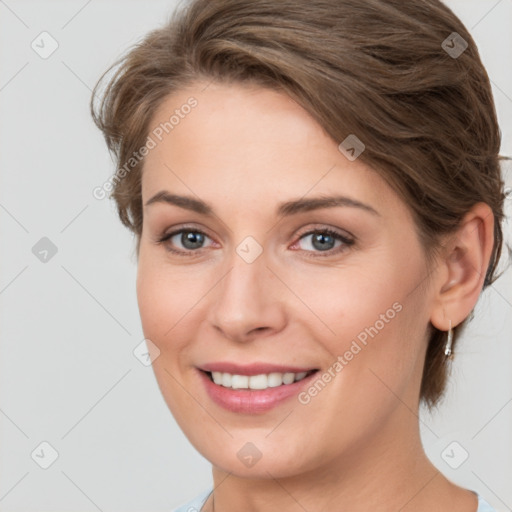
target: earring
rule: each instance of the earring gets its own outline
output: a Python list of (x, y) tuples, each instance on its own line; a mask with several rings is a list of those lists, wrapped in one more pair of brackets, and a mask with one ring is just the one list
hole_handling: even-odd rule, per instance
[(453, 358), (452, 351), (453, 331), (452, 332), (451, 319), (449, 322), (449, 328), (448, 332), (447, 341), (445, 348), (445, 355), (449, 358)]

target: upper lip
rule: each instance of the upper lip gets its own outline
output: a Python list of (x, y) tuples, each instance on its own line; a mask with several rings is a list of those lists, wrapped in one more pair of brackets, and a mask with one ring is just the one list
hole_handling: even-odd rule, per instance
[(298, 367), (258, 362), (246, 365), (237, 364), (232, 362), (215, 362), (206, 364), (200, 366), (198, 369), (209, 372), (222, 372), (239, 375), (253, 376), (256, 375), (274, 373), (297, 373), (306, 372), (316, 369), (311, 367)]

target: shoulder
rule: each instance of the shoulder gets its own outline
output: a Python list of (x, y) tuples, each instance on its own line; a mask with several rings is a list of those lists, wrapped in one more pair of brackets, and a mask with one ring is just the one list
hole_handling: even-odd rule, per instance
[[(201, 508), (204, 504), (206, 500), (211, 493), (213, 489), (209, 489), (204, 491), (203, 491), (192, 500), (186, 503), (179, 506), (170, 512), (199, 512)], [(479, 508), (478, 512), (481, 512)]]
[(490, 504), (486, 502), (482, 496), (478, 495), (478, 507), (477, 512), (496, 512), (496, 511)]

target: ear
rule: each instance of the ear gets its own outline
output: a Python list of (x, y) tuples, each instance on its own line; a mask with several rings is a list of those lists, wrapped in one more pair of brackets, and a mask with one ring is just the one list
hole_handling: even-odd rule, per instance
[(476, 203), (464, 217), (457, 231), (446, 238), (437, 265), (433, 281), (434, 287), (433, 306), (430, 319), (432, 324), (440, 330), (447, 331), (450, 325), (454, 327), (464, 321), (474, 307), (482, 290), (494, 243), (494, 216), (490, 207), (484, 203)]

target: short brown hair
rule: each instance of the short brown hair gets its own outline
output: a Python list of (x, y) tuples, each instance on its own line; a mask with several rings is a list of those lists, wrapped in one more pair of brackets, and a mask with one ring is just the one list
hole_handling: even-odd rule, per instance
[[(353, 133), (366, 145), (360, 159), (381, 174), (411, 209), (428, 259), (439, 246), (440, 236), (455, 231), (465, 213), (477, 202), (487, 202), (495, 216), (494, 247), (483, 287), (493, 282), (501, 252), (504, 191), (500, 171), (500, 133), (489, 80), (472, 37), (453, 12), (438, 0), (256, 0), (192, 0), (161, 28), (154, 30), (105, 72), (96, 85), (91, 103), (92, 118), (102, 131), (118, 166), (113, 192), (121, 221), (136, 234), (138, 254), (143, 216), (141, 189), (142, 160), (120, 176), (118, 171), (147, 140), (152, 115), (168, 95), (200, 80), (224, 83), (248, 82), (284, 92), (310, 113), (337, 144)], [(432, 325), (419, 396), (431, 409), (444, 394), (448, 370), (443, 348), (447, 335)], [(447, 52), (446, 40), (454, 48), (453, 33), (468, 46), (458, 57)], [(96, 107), (94, 100), (109, 71), (114, 71)], [(466, 320), (454, 329), (454, 346)]]

